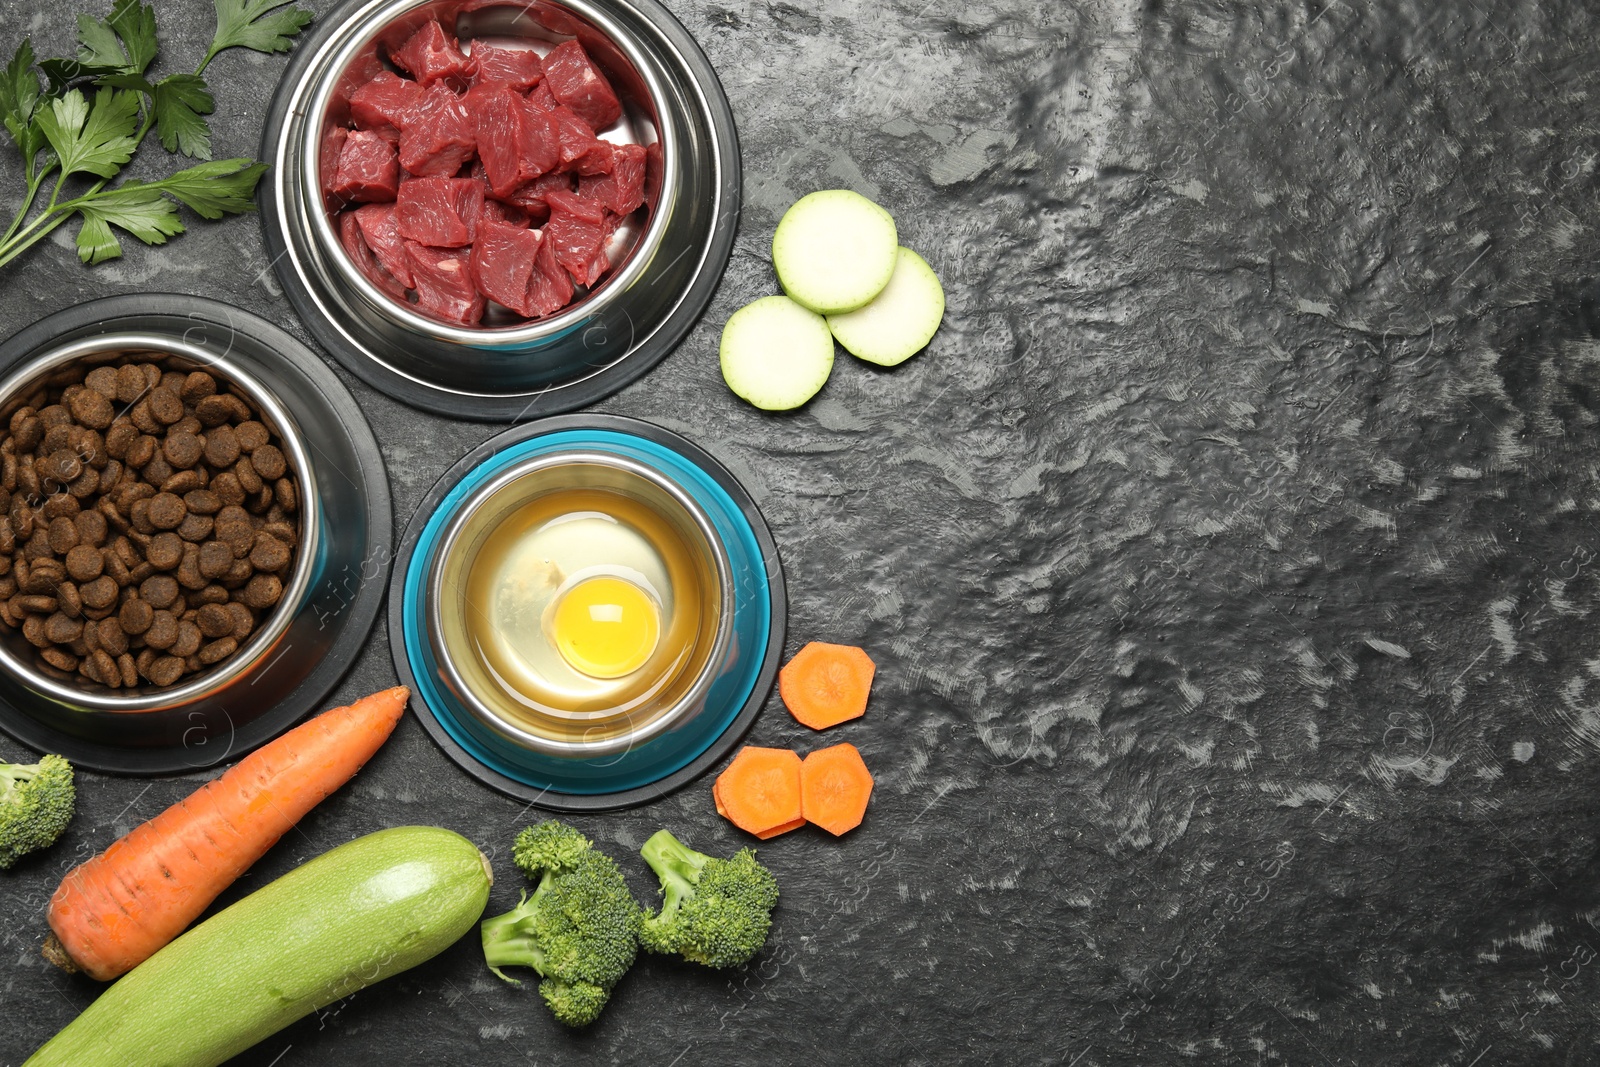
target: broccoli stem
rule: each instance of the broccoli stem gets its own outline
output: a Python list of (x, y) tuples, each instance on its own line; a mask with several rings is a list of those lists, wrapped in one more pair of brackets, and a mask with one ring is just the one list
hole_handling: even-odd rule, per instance
[(659, 916), (665, 918), (675, 913), (682, 901), (693, 895), (702, 870), (711, 857), (689, 848), (664, 828), (650, 837), (641, 850), (641, 855), (657, 874), (661, 882), (664, 897)]
[(532, 919), (540, 900), (552, 884), (552, 874), (547, 871), (531, 896), (524, 893), (518, 905), (510, 911), (483, 921), (480, 927), (486, 963), (497, 976), (514, 985), (521, 985), (520, 981), (505, 974), (499, 969), (506, 966), (527, 966), (544, 975), (547, 956), (532, 932)]

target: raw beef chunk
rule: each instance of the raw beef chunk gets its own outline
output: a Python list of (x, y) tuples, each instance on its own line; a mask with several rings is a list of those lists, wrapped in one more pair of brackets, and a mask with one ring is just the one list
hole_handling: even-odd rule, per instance
[(436, 248), (456, 248), (468, 245), (474, 240), (478, 220), (483, 211), (484, 189), (479, 181), (471, 179), (418, 178), (403, 183), (396, 200), (396, 216), (399, 235), (410, 241)]
[(426, 91), (414, 108), (403, 118), (399, 151), (400, 163), (409, 174), (430, 177), (449, 177), (455, 175), (475, 155), (476, 139), (473, 120), (459, 95), (447, 86), (435, 85)]
[(619, 100), (608, 82), (576, 41), (567, 41), (554, 48), (544, 59), (544, 81), (557, 100), (571, 109), (595, 130), (602, 130), (618, 120), (622, 111)]
[(400, 177), (399, 163), (395, 144), (381, 135), (368, 131), (359, 130), (349, 133), (341, 150), (332, 188), (334, 195), (352, 202), (387, 202), (395, 199)]
[(471, 277), (478, 292), (525, 317), (531, 317), (538, 313), (529, 300), (531, 282), (541, 238), (539, 232), (490, 222), (481, 228), (470, 257)]
[(472, 71), (472, 62), (462, 51), (454, 36), (446, 33), (437, 21), (431, 21), (420, 29), (398, 49), (391, 52), (390, 57), (396, 65), (411, 74), (424, 87), (449, 79), (463, 81)]

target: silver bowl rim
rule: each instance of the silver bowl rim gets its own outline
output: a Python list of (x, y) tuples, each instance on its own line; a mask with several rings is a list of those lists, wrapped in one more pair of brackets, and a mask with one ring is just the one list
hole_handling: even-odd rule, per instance
[[(457, 327), (414, 312), (377, 288), (356, 268), (334, 231), (328, 212), (321, 207), (320, 164), (324, 115), (346, 69), (398, 17), (441, 0), (377, 0), (346, 22), (344, 43), (321, 68), (321, 76), (305, 112), (306, 132), (300, 149), (298, 197), (319, 252), (345, 284), (356, 290), (376, 311), (409, 330), (449, 344), (478, 345), (488, 340), (513, 345), (545, 340), (560, 335), (608, 306), (613, 296), (626, 292), (633, 281), (651, 265), (664, 237), (663, 211), (653, 211), (621, 270), (607, 275), (595, 289), (550, 318), (507, 327)], [(551, 4), (576, 11), (626, 57), (647, 88), (655, 115), (656, 137), (662, 148), (662, 184), (657, 203), (672, 204), (677, 191), (677, 143), (672, 126), (659, 118), (666, 95), (653, 68), (634, 43), (610, 17), (585, 0), (545, 0)]]
[(153, 333), (130, 331), (97, 335), (51, 348), (17, 366), (0, 381), (0, 409), (23, 387), (40, 375), (87, 356), (112, 352), (147, 351), (190, 359), (242, 389), (274, 423), (300, 481), (300, 536), (295, 567), (265, 625), (258, 628), (235, 654), (219, 666), (200, 672), (188, 683), (160, 688), (141, 686), (131, 691), (103, 686), (91, 689), (62, 683), (38, 671), (13, 653), (10, 640), (0, 641), (0, 670), (14, 675), (27, 688), (62, 705), (97, 711), (135, 713), (173, 709), (218, 693), (253, 669), (284, 635), (309, 591), (320, 540), (320, 503), (314, 466), (295, 420), (262, 383), (223, 356), (179, 338)]
[[(534, 456), (513, 464), (478, 487), (457, 504), (446, 527), (441, 531), (429, 570), (424, 617), (436, 662), (450, 689), (474, 718), (519, 746), (547, 755), (575, 759), (585, 759), (619, 754), (635, 749), (666, 732), (699, 707), (724, 667), (734, 625), (734, 592), (732, 570), (727, 550), (709, 517), (692, 497), (667, 476), (634, 459), (601, 451), (565, 450)], [(441, 617), (443, 571), (455, 548), (468, 519), (494, 494), (520, 478), (546, 468), (576, 465), (594, 465), (621, 469), (662, 489), (690, 516), (710, 550), (717, 573), (719, 620), (711, 651), (691, 685), (677, 701), (643, 727), (602, 741), (556, 741), (515, 727), (488, 709), (461, 677), (444, 640)]]

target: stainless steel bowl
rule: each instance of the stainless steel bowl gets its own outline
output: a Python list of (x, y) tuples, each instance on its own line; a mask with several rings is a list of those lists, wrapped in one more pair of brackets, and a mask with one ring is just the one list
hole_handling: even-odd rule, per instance
[[(583, 406), (633, 380), (668, 353), (704, 310), (730, 254), (740, 201), (737, 145), (729, 107), (709, 63), (680, 24), (654, 0), (353, 0), (320, 20), (318, 29), (298, 48), (269, 114), (263, 154), (274, 166), (262, 188), (264, 232), (279, 280), (314, 336), (348, 369), (382, 391), (420, 407), (463, 418), (513, 420)], [(647, 224), (620, 230), (612, 250), (621, 261), (595, 289), (560, 314), (539, 322), (457, 327), (420, 315), (378, 290), (349, 262), (325, 208), (318, 174), (322, 135), (328, 124), (342, 121), (350, 92), (381, 68), (380, 42), (386, 35), (433, 18), (467, 38), (521, 37), (542, 43), (577, 38), (609, 76), (626, 106), (620, 137), (663, 147), (659, 198)]]
[(24, 688), (70, 712), (96, 711), (134, 713), (169, 710), (221, 699), (229, 689), (246, 683), (278, 646), (292, 620), (310, 598), (314, 563), (321, 549), (321, 509), (315, 465), (297, 424), (269, 390), (236, 363), (182, 339), (150, 333), (127, 332), (106, 334), (67, 343), (24, 362), (0, 381), (0, 423), (6, 423), (31, 394), (65, 369), (78, 365), (94, 366), (129, 357), (145, 359), (177, 371), (205, 370), (215, 376), (223, 387), (233, 386), (260, 410), (262, 420), (280, 436), (291, 470), (300, 480), (300, 539), (295, 562), (279, 602), (233, 657), (174, 686), (116, 689), (75, 676), (63, 681), (40, 671), (33, 665), (33, 649), (18, 631), (0, 638), (0, 671), (17, 680)]
[[(724, 668), (733, 629), (734, 588), (728, 554), (711, 521), (699, 504), (676, 483), (643, 463), (619, 455), (596, 451), (566, 451), (529, 458), (495, 475), (461, 501), (443, 534), (429, 579), (424, 618), (444, 680), (471, 716), (516, 746), (547, 755), (579, 760), (626, 753), (671, 729), (700, 710), (711, 687)], [(540, 496), (572, 488), (599, 489), (632, 497), (666, 520), (700, 568), (701, 599), (714, 613), (710, 626), (701, 626), (695, 643), (674, 669), (654, 679), (649, 691), (631, 706), (533, 713), (506, 699), (485, 672), (475, 669), (467, 640), (459, 633), (459, 617), (465, 610), (465, 578), (479, 546), (510, 514)], [(576, 734), (570, 738), (553, 736), (563, 730)]]

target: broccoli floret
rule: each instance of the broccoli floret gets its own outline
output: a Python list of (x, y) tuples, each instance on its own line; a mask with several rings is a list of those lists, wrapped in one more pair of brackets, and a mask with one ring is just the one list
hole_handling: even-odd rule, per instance
[(48, 847), (58, 839), (71, 820), (75, 805), (74, 770), (67, 760), (57, 755), (46, 755), (36, 764), (0, 764), (0, 869), (8, 869), (27, 853)]
[(536, 889), (509, 912), (484, 921), (481, 928), (486, 963), (503, 979), (517, 983), (500, 970), (507, 966), (529, 966), (541, 975), (540, 993), (557, 1020), (574, 1027), (587, 1025), (597, 1019), (613, 988), (631, 966), (637, 953), (639, 911), (614, 860), (594, 849), (589, 839), (559, 822), (551, 821), (521, 831), (514, 847), (514, 861), (531, 878), (539, 879)]
[(640, 940), (645, 949), (654, 953), (677, 954), (691, 961), (718, 968), (735, 966), (751, 959), (764, 945), (771, 923), (771, 912), (778, 900), (778, 885), (772, 874), (756, 860), (754, 852), (747, 847), (728, 860), (693, 851), (664, 829), (649, 838), (640, 853), (662, 881), (663, 901), (659, 913), (647, 909), (642, 916)]

